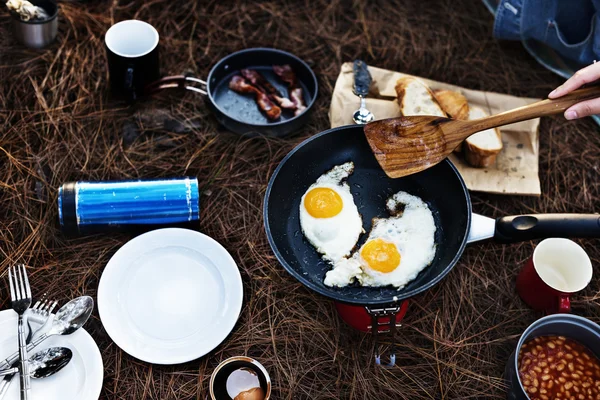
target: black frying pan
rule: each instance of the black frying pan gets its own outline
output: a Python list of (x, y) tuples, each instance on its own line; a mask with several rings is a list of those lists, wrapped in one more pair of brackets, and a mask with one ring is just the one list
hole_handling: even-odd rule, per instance
[[(264, 211), (265, 226), (269, 242), (277, 258), (287, 271), (309, 288), (336, 301), (365, 306), (390, 306), (430, 288), (444, 278), (458, 261), (467, 243), (492, 237), (503, 242), (521, 241), (544, 237), (600, 237), (600, 216), (596, 214), (546, 214), (506, 217), (495, 220), (471, 213), (471, 202), (466, 186), (453, 164), (447, 160), (429, 169), (414, 175), (397, 179), (388, 178), (378, 164), (365, 138), (362, 126), (345, 126), (320, 133), (301, 143), (284, 158), (272, 176), (265, 196)], [(435, 260), (416, 279), (400, 290), (392, 287), (376, 288), (363, 287), (356, 285), (343, 288), (334, 288), (323, 285), (325, 273), (332, 267), (323, 260), (302, 234), (299, 221), (299, 207), (301, 198), (308, 187), (314, 183), (319, 176), (333, 167), (348, 161), (354, 161), (355, 169), (348, 181), (359, 211), (362, 215), (364, 228), (369, 233), (372, 218), (386, 216), (385, 201), (389, 196), (400, 190), (419, 196), (428, 203), (433, 213), (437, 228), (435, 238), (437, 245)], [(365, 241), (366, 233), (359, 244)]]
[[(190, 76), (172, 76), (163, 78), (149, 85), (147, 89), (147, 94), (152, 94), (164, 89), (173, 88), (181, 88), (197, 92), (205, 96), (208, 104), (218, 121), (229, 130), (241, 134), (260, 134), (279, 137), (297, 130), (306, 123), (310, 112), (318, 93), (318, 86), (316, 76), (310, 67), (303, 61), (297, 57), (284, 51), (270, 48), (253, 48), (239, 51), (231, 54), (220, 60), (210, 71), (206, 81)], [(287, 86), (272, 70), (272, 65), (289, 64), (296, 74), (299, 84), (303, 90), (304, 100), (307, 107), (300, 115), (294, 116), (293, 111), (283, 110), (281, 117), (275, 121), (268, 120), (265, 115), (261, 113), (252, 96), (243, 95), (232, 91), (228, 86), (232, 76), (239, 73), (241, 69), (248, 68), (257, 70), (284, 95), (288, 96)]]

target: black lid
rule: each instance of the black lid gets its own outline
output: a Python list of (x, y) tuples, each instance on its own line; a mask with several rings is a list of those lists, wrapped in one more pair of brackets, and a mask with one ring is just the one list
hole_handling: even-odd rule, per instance
[(58, 214), (62, 216), (59, 222), (61, 231), (68, 235), (74, 235), (79, 233), (77, 221), (76, 200), (76, 182), (69, 182), (62, 185), (61, 190), (59, 193), (59, 207), (62, 207)]

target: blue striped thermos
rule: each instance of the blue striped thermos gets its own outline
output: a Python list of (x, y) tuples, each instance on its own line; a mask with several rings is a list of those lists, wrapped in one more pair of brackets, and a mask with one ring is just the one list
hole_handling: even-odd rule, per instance
[(199, 193), (197, 177), (184, 177), (183, 178), (94, 182), (83, 181), (65, 183), (59, 188), (58, 199), (58, 211), (60, 228), (65, 234), (73, 235), (107, 231), (147, 230), (169, 226), (187, 227), (198, 230), (199, 222)]

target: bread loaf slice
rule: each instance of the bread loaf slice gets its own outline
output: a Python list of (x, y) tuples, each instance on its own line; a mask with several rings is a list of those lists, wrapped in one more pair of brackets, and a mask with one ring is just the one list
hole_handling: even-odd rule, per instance
[(469, 105), (465, 96), (459, 92), (448, 90), (435, 90), (434, 94), (442, 109), (452, 118), (462, 120), (469, 120)]
[[(494, 164), (497, 156), (503, 148), (500, 131), (496, 128), (492, 128), (475, 134), (466, 139), (463, 144), (465, 160), (473, 167), (487, 167)], [(478, 107), (470, 107), (469, 114), (469, 120), (479, 119), (489, 115), (486, 111)]]
[[(444, 111), (452, 118), (462, 120), (468, 120), (469, 116), (469, 105), (465, 96), (458, 92), (450, 90), (436, 90), (434, 93), (437, 100)], [(460, 153), (462, 149), (462, 142), (453, 152)]]
[(403, 116), (426, 115), (448, 117), (436, 99), (432, 90), (423, 82), (417, 78), (407, 77), (403, 77), (398, 80), (395, 87), (397, 94), (401, 113)]

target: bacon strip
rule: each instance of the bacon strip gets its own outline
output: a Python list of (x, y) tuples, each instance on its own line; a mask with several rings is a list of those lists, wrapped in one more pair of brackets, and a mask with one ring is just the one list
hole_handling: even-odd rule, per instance
[(307, 108), (303, 97), (303, 93), (302, 89), (298, 84), (296, 76), (290, 65), (286, 64), (284, 65), (273, 65), (273, 69), (276, 74), (281, 78), (281, 80), (288, 84), (288, 88), (291, 100), (296, 106), (296, 110), (294, 114), (297, 116), (303, 112)]
[(294, 104), (296, 107), (294, 114), (296, 116), (302, 113), (307, 108), (304, 103), (303, 95), (301, 87), (297, 87), (292, 89), (291, 88), (290, 94), (291, 100)]
[(264, 112), (269, 119), (274, 120), (279, 118), (281, 114), (281, 108), (274, 104), (268, 96), (262, 91), (248, 82), (241, 75), (234, 75), (229, 84), (229, 88), (234, 91), (241, 94), (254, 94), (256, 103), (258, 104), (260, 110)]
[(278, 103), (281, 108), (287, 109), (294, 110), (297, 108), (296, 103), (286, 97), (279, 97), (275, 95), (271, 95), (272, 98)]
[(241, 69), (241, 75), (253, 85), (260, 89), (263, 89), (264, 92), (268, 94), (275, 94), (281, 97), (281, 93), (267, 80), (261, 75), (258, 71), (249, 69)]
[(283, 65), (273, 65), (273, 69), (276, 74), (281, 78), (281, 80), (288, 84), (288, 86), (293, 87), (297, 86), (297, 80), (294, 72), (289, 64)]
[(248, 80), (251, 84), (260, 89), (264, 92), (273, 100), (278, 103), (281, 108), (288, 109), (296, 109), (297, 107), (295, 103), (289, 99), (285, 97), (266, 79), (261, 75), (258, 71), (249, 69), (242, 69), (241, 72), (242, 76)]

